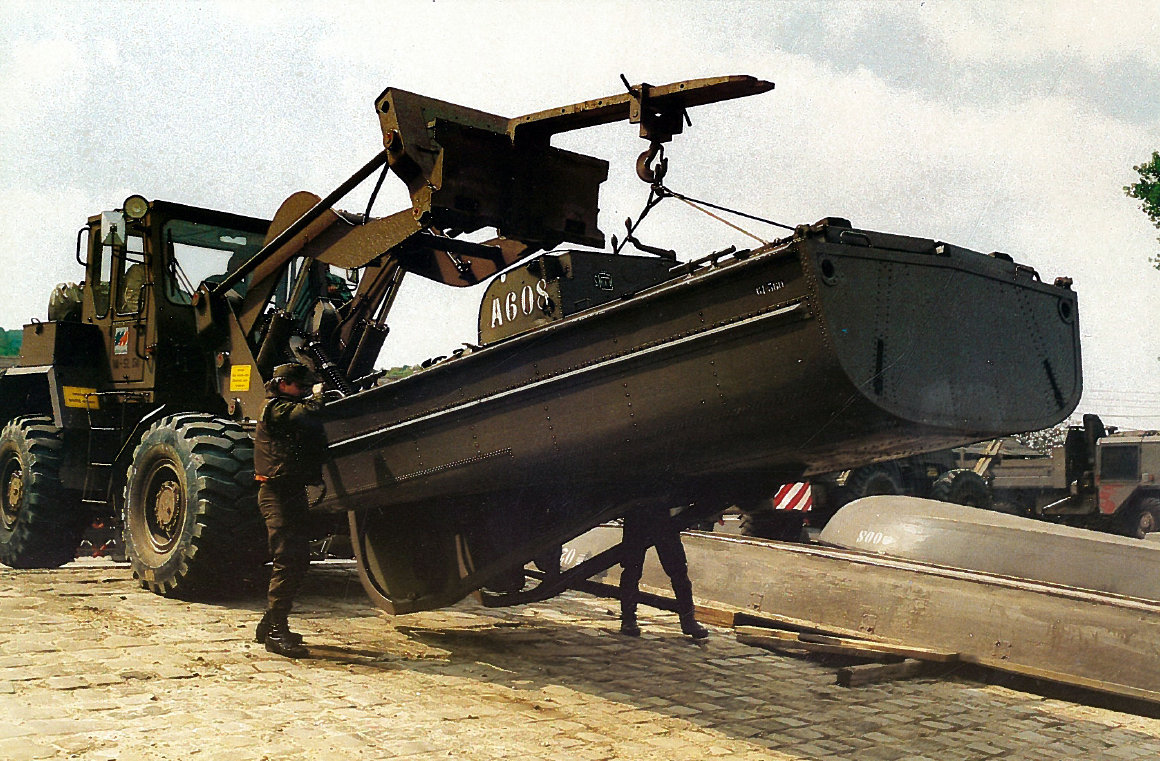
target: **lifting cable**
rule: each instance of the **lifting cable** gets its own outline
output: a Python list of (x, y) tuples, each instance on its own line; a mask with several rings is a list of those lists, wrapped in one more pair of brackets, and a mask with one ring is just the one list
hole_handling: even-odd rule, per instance
[(712, 209), (756, 221), (793, 232), (795, 227), (727, 207), (691, 197), (673, 190), (659, 182), (650, 184), (650, 194), (643, 210), (635, 222), (625, 221), (629, 232), (624, 241), (617, 243), (614, 237), (614, 253), (618, 253), (629, 240), (646, 215), (664, 198), (674, 198), (764, 245), (770, 242), (716, 214), (707, 209)]
[(759, 241), (763, 244), (769, 243), (752, 233), (708, 211), (703, 206), (787, 230), (793, 232), (795, 228), (791, 226), (741, 211), (702, 200), (689, 197), (662, 185), (660, 189), (663, 194), (677, 199), (721, 222)]

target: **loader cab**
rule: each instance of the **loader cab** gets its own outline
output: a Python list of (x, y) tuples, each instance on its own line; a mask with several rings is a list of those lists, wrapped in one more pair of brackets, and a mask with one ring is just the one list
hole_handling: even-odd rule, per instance
[[(91, 217), (78, 239), (78, 258), (87, 266), (80, 319), (97, 327), (104, 342), (109, 363), (109, 378), (116, 391), (140, 391), (159, 403), (176, 396), (190, 401), (201, 394), (212, 395), (212, 361), (198, 343), (193, 310), (193, 296), (199, 283), (221, 277), (258, 251), (263, 245), (268, 221), (161, 201), (150, 202), (140, 196), (130, 196), (121, 208)], [(245, 280), (236, 287), (244, 294)]]

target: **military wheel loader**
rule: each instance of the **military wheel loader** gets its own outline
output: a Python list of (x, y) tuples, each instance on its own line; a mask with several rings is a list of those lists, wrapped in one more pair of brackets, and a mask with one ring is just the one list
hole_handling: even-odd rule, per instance
[[(0, 539), (0, 561), (14, 567), (56, 566), (73, 558), (83, 530), (95, 519), (123, 526), (123, 548), (142, 582), (159, 592), (193, 591), (262, 561), (262, 533), (255, 517), (250, 435), (240, 401), (244, 396), (252, 408), (262, 377), (234, 374), (220, 383), (227, 356), (207, 341), (206, 328), (199, 328), (194, 305), (199, 283), (222, 274), (262, 249), (269, 221), (133, 196), (118, 210), (91, 217), (78, 234), (76, 256), (85, 269), (84, 283), (51, 303), (54, 320), (25, 326), (20, 361), (0, 378), (0, 504), (4, 513)], [(299, 297), (301, 304), (319, 291), (321, 272), (308, 264), (302, 277), (311, 280)], [(242, 282), (230, 296), (240, 300), (247, 290)], [(287, 308), (284, 282), (275, 302)]]
[[(125, 550), (141, 583), (163, 594), (195, 594), (261, 559), (249, 439), (272, 367), (294, 357), (320, 374), (329, 454), (318, 515), (345, 519), (365, 590), (382, 609), (399, 614), (451, 604), (474, 592), (488, 606), (543, 599), (618, 561), (616, 547), (562, 572), (560, 544), (646, 503), (680, 507), (673, 521), (684, 527), (804, 477), (1051, 425), (1075, 409), (1081, 389), (1077, 300), (1066, 278), (1049, 284), (1004, 253), (986, 255), (937, 241), (860, 229), (840, 217), (786, 228), (784, 237), (688, 257), (639, 240), (639, 223), (658, 202), (699, 204), (667, 186), (664, 144), (683, 131), (693, 107), (770, 91), (774, 85), (745, 75), (637, 86), (619, 94), (507, 118), (391, 88), (375, 100), (384, 149), (325, 198), (304, 191), (290, 196), (269, 221), (133, 196), (116, 211), (92, 217), (78, 234), (77, 259), (87, 270), (80, 298), (50, 321), (26, 326), (20, 364), (0, 377), (0, 495), (3, 499), (0, 562), (22, 567), (60, 564), (72, 556), (80, 529), (94, 514), (122, 520)], [(393, 298), (407, 273), (459, 288), (486, 282), (477, 342), (407, 377), (386, 381), (375, 368)], [(648, 143), (635, 166), (650, 192), (641, 214), (608, 251), (597, 218), (608, 162), (550, 144), (559, 133), (627, 119)], [(371, 214), (388, 171), (407, 184), (412, 206), (384, 217)], [(365, 212), (338, 211), (335, 205), (378, 172)], [(527, 565), (541, 566), (541, 583), (526, 589)], [(942, 324), (969, 326), (948, 340)]]

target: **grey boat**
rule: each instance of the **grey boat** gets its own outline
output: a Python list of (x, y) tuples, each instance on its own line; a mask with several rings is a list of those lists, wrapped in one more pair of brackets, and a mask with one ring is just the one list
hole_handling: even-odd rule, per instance
[(990, 511), (919, 498), (895, 496), (875, 496), (856, 500), (841, 508), (817, 537), (822, 544), (940, 565), (1160, 602), (1160, 544)]

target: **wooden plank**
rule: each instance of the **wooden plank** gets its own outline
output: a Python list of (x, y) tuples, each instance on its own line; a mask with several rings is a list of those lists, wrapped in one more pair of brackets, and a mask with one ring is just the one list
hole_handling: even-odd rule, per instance
[(924, 661), (913, 659), (907, 659), (898, 663), (884, 664), (874, 663), (849, 666), (838, 669), (836, 682), (839, 686), (850, 687), (858, 687), (878, 683), (925, 676), (940, 675), (946, 672), (948, 666), (930, 661)]
[[(771, 626), (785, 630), (824, 635), (864, 639), (870, 641), (887, 641), (872, 633), (852, 628), (766, 611), (757, 612), (750, 610), (738, 610), (734, 617), (737, 624), (743, 625), (748, 622), (764, 627)], [(716, 606), (724, 603), (715, 602)]]
[(899, 656), (887, 653), (851, 646), (816, 643), (784, 638), (775, 636), (738, 634), (736, 638), (739, 643), (779, 652), (806, 653), (816, 653), (838, 655), (876, 660), (897, 660)]
[(828, 637), (820, 635), (802, 634), (798, 638), (803, 641), (854, 647), (926, 661), (944, 663), (951, 663), (959, 660), (959, 654), (954, 652), (903, 644), (876, 642), (860, 639), (855, 639)]
[(699, 604), (695, 606), (697, 620), (702, 623), (729, 628), (734, 627), (736, 614), (734, 611), (724, 609), (720, 607), (713, 607)]
[(738, 626), (734, 628), (736, 634), (742, 636), (768, 636), (795, 641), (797, 641), (800, 633), (768, 627), (754, 626)]
[[(958, 660), (958, 654), (953, 652), (856, 638), (834, 637), (807, 633), (793, 632), (769, 628), (749, 626), (736, 627), (739, 640), (743, 637), (754, 639), (768, 637), (793, 642), (800, 646), (806, 647), (816, 645), (838, 648), (851, 654), (862, 653), (876, 653), (936, 662), (947, 663)], [(831, 652), (826, 650), (815, 650), (819, 652)]]

